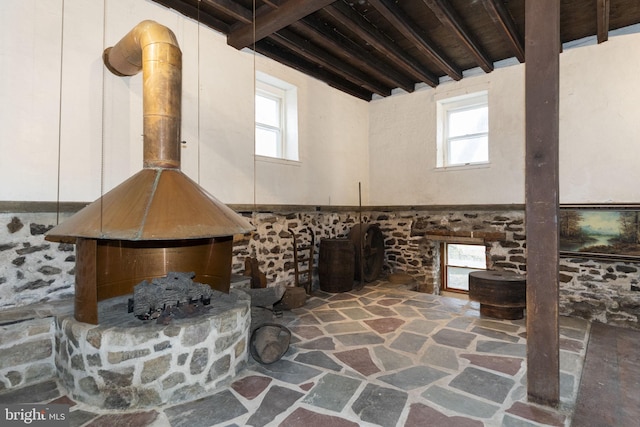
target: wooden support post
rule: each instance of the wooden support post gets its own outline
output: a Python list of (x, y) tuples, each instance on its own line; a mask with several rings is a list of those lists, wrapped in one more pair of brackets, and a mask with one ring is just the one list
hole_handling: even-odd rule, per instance
[(558, 251), (559, 183), (559, 69), (560, 37), (560, 2), (556, 0), (538, 0), (525, 2), (525, 67), (526, 167), (525, 176), (527, 257), (527, 394), (531, 402), (557, 407), (559, 401), (559, 345), (558, 300), (559, 255)]
[(97, 268), (97, 241), (93, 239), (76, 238), (76, 268), (75, 291), (75, 304), (74, 309), (75, 315), (75, 319), (81, 322), (93, 324), (98, 324), (97, 285), (97, 278), (96, 274)]

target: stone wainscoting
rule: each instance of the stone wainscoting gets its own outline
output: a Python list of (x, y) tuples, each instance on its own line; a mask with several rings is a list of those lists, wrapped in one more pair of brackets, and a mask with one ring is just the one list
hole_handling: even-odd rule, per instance
[[(526, 272), (526, 244), (524, 207), (520, 205), (494, 206), (400, 207), (370, 208), (298, 206), (231, 206), (248, 218), (256, 228), (256, 232), (235, 238), (232, 273), (243, 274), (245, 257), (256, 257), (270, 284), (293, 285), (293, 240), (289, 230), (302, 234), (309, 229), (314, 233), (316, 248), (316, 268), (319, 244), (322, 238), (346, 238), (352, 227), (360, 221), (377, 224), (385, 235), (385, 254), (384, 273), (405, 272), (413, 276), (419, 284), (419, 291), (438, 294), (440, 282), (440, 242), (472, 242), (486, 245), (488, 268)], [(68, 214), (58, 215), (51, 212), (6, 211), (0, 214), (0, 310), (39, 302), (66, 298), (73, 295), (75, 259), (73, 245), (53, 243), (44, 240), (44, 233), (59, 220), (63, 220)], [(634, 263), (572, 258), (561, 258), (560, 313), (628, 327), (640, 328), (640, 266)], [(318, 283), (316, 271), (314, 285)]]

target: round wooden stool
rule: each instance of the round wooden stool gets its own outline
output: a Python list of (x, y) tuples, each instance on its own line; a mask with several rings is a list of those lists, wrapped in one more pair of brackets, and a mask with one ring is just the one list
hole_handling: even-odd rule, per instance
[(523, 319), (526, 306), (526, 276), (507, 271), (477, 271), (469, 273), (469, 299), (480, 303), (480, 315), (501, 319), (515, 320), (516, 319)]

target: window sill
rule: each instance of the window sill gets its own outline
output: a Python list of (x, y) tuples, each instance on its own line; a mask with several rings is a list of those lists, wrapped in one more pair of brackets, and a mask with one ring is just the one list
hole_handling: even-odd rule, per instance
[(293, 166), (301, 166), (301, 162), (298, 160), (292, 160), (281, 158), (271, 157), (258, 155), (254, 155), (255, 159), (258, 162), (272, 163)]
[(488, 162), (484, 163), (478, 163), (461, 165), (447, 166), (440, 166), (435, 168), (435, 171), (440, 172), (452, 171), (467, 170), (479, 169), (490, 168), (491, 164)]

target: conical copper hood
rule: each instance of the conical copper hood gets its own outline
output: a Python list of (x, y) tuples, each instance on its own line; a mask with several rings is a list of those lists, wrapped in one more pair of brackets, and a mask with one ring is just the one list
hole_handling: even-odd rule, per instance
[(117, 75), (132, 76), (143, 70), (143, 87), (144, 169), (139, 172), (70, 218), (47, 233), (47, 240), (58, 241), (67, 241), (79, 238), (117, 240), (163, 240), (208, 238), (243, 234), (251, 231), (255, 228), (245, 219), (211, 195), (180, 171), (181, 73), (181, 53), (174, 34), (167, 28), (153, 21), (142, 21), (113, 47), (105, 50), (103, 57), (106, 67)]

